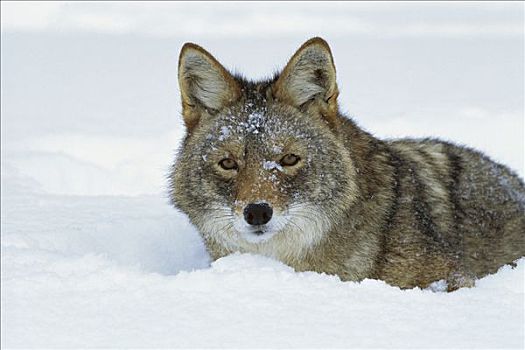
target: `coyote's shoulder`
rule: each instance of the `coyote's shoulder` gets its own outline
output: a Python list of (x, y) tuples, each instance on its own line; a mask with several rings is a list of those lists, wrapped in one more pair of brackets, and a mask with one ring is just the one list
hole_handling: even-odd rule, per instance
[(518, 176), (504, 166), (471, 149), (434, 139), (380, 140), (359, 128), (353, 121), (340, 113), (337, 105), (338, 89), (335, 80), (335, 67), (329, 47), (323, 39), (315, 38), (307, 42), (296, 52), (282, 72), (269, 81), (253, 82), (232, 75), (209, 54), (197, 45), (188, 44), (183, 47), (179, 62), (179, 79), (187, 134), (171, 176), (171, 196), (173, 203), (187, 214), (199, 230), (212, 257), (217, 258), (236, 251), (256, 253), (274, 257), (301, 271), (311, 270), (339, 275), (344, 280), (378, 278), (403, 288), (428, 286), (432, 282), (444, 279), (449, 282), (449, 289), (472, 285), (474, 278), (494, 272), (501, 266), (525, 255), (525, 186)]

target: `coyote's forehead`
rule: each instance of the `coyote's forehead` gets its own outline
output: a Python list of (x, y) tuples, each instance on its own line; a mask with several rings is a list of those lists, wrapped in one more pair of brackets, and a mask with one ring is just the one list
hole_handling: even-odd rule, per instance
[(220, 149), (226, 152), (241, 149), (245, 152), (253, 151), (258, 152), (260, 156), (281, 153), (289, 148), (299, 148), (303, 151), (311, 150), (323, 142), (330, 141), (330, 133), (323, 133), (318, 127), (311, 125), (316, 123), (311, 117), (291, 108), (277, 104), (262, 105), (249, 102), (228, 108), (217, 115), (208, 123), (204, 125), (202, 131), (205, 141), (204, 151), (215, 151)]

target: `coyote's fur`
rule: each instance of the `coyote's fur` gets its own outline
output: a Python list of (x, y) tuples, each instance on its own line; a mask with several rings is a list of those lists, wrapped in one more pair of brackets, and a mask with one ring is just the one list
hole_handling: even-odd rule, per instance
[(339, 111), (335, 66), (329, 46), (322, 38), (313, 38), (301, 46), (281, 73), (268, 80), (253, 82), (228, 72), (214, 57), (196, 44), (186, 43), (181, 50), (178, 75), (182, 99), (183, 115), (187, 133), (170, 177), (170, 194), (173, 204), (187, 215), (200, 232), (213, 260), (237, 251), (261, 254), (276, 258), (300, 271), (310, 270), (338, 275), (342, 280), (380, 279), (401, 288), (426, 287), (436, 280), (447, 280), (449, 290), (473, 285), (474, 279), (496, 271), (500, 267), (525, 255), (525, 189), (522, 180), (508, 168), (471, 149), (434, 139), (379, 140), (363, 130)]

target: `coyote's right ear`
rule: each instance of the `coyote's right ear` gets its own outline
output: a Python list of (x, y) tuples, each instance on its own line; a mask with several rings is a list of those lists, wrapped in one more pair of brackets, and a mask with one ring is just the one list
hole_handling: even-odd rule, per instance
[(213, 56), (196, 44), (186, 43), (182, 48), (179, 56), (178, 77), (181, 95), (183, 110), (183, 116), (186, 127), (190, 130), (196, 126), (203, 113), (213, 114), (234, 101), (240, 96), (240, 89), (237, 83), (233, 77)]

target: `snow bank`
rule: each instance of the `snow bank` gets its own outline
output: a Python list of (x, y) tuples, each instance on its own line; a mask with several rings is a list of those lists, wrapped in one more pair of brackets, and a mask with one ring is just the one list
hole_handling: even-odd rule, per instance
[(258, 256), (237, 254), (218, 260), (209, 266), (208, 257), (197, 234), (184, 217), (167, 205), (164, 198), (152, 196), (118, 197), (59, 196), (20, 192), (2, 197), (2, 347), (11, 347), (352, 347), (523, 347), (523, 291), (525, 259), (520, 260), (517, 268), (503, 267), (498, 274), (479, 280), (476, 287), (448, 294), (416, 289), (403, 291), (379, 281), (366, 280), (361, 283), (342, 282), (336, 277), (311, 272), (297, 273), (279, 262)]

